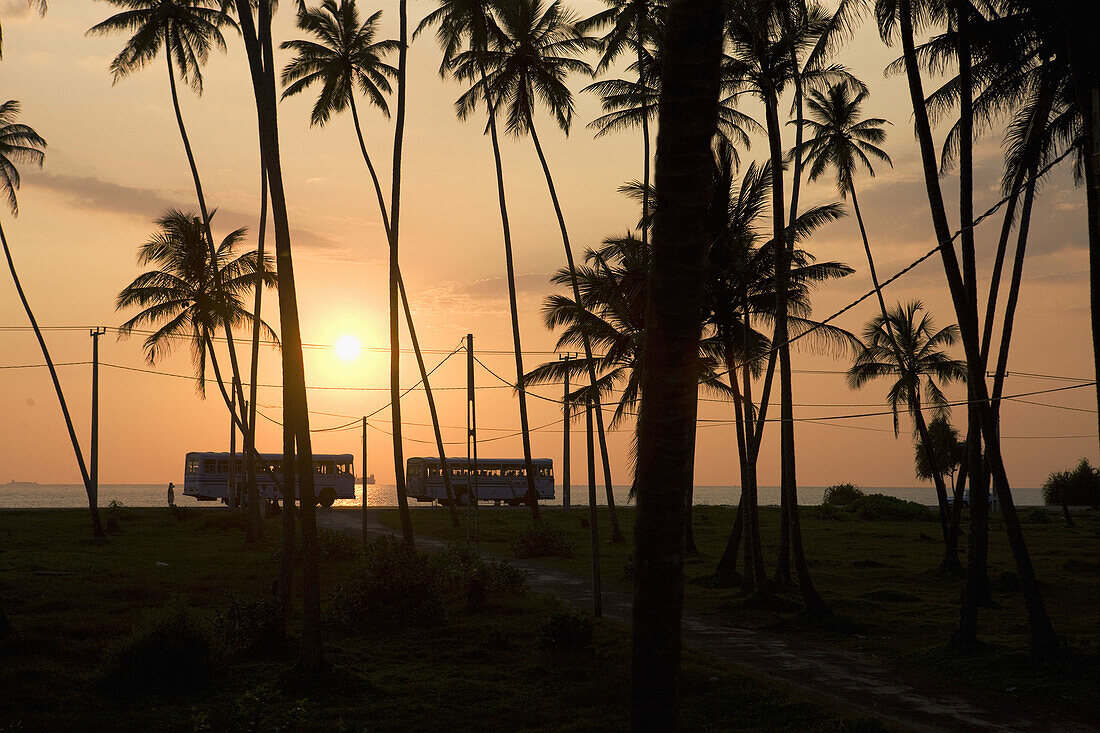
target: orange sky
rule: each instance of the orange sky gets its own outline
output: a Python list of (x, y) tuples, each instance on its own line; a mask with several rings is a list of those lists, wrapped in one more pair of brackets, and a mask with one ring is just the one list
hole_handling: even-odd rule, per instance
[[(113, 11), (103, 2), (52, 3), (44, 20), (27, 13), (21, 0), (0, 0), (4, 34), (0, 95), (23, 102), (23, 118), (50, 142), (44, 170), (25, 170), (18, 220), (0, 212), (23, 282), (41, 324), (48, 326), (118, 325), (125, 318), (112, 307), (117, 292), (139, 273), (133, 255), (165, 206), (195, 208), (193, 190), (174, 120), (162, 61), (113, 87), (107, 67), (123, 39), (84, 37), (84, 31)], [(281, 104), (280, 124), (304, 341), (324, 346), (352, 333), (367, 347), (357, 362), (343, 362), (327, 347), (306, 350), (307, 383), (356, 389), (311, 391), (312, 426), (327, 428), (386, 404), (386, 246), (366, 172), (356, 150), (350, 116), (337, 117), (324, 129), (309, 129), (310, 98), (305, 95)], [(481, 350), (504, 351), (511, 345), (491, 150), (480, 121), (458, 122), (450, 107), (461, 89), (437, 76), (439, 52), (429, 36), (412, 45), (402, 218), (402, 266), (425, 349), (449, 351), (470, 331)], [(1091, 378), (1083, 191), (1074, 187), (1067, 168), (1051, 178), (1036, 206), (1010, 371)], [(107, 483), (179, 481), (185, 451), (226, 449), (229, 424), (220, 398), (198, 399), (190, 380), (101, 368), (101, 481)], [(867, 26), (841, 58), (873, 91), (865, 114), (890, 118), (895, 125), (886, 145), (896, 167), (861, 181), (861, 201), (881, 274), (891, 274), (934, 245), (903, 79), (881, 75), (894, 55)], [(209, 202), (218, 208), (215, 237), (243, 224), (254, 228), (259, 196), (255, 118), (243, 47), (231, 38), (229, 53), (211, 58), (202, 99), (184, 90), (182, 103)], [(567, 139), (542, 118), (540, 129), (577, 248), (626, 230), (637, 214), (615, 188), (640, 174), (640, 134), (621, 134), (596, 140), (584, 125), (600, 112), (590, 95), (579, 95), (573, 132)], [(539, 165), (528, 139), (503, 143), (525, 350), (550, 350), (555, 340), (538, 318), (549, 275), (565, 261)], [(77, 482), (79, 477), (46, 370), (0, 368), (0, 481)], [(914, 485), (908, 429), (895, 440), (887, 417), (798, 425), (798, 476), (804, 486), (849, 481), (866, 486)], [(1095, 414), (1007, 402), (1002, 427), (1012, 480), (1019, 487), (1039, 486), (1049, 472), (1097, 454)], [(854, 218), (829, 225), (806, 247), (820, 258), (847, 261), (857, 273), (817, 293), (814, 314), (824, 316), (866, 291), (870, 284)], [(800, 418), (877, 410), (886, 387), (850, 392), (839, 374), (798, 374), (795, 383), (795, 403), (844, 406), (795, 408)], [(696, 484), (736, 484), (732, 425), (709, 425), (698, 432)], [(932, 259), (889, 288), (888, 301), (921, 298), (942, 325), (954, 321), (938, 259)], [(509, 389), (479, 392), (479, 421), (484, 439), (516, 431), (519, 418)], [(416, 392), (405, 399), (406, 457), (434, 452), (424, 399)], [(976, 175), (979, 212), (998, 199), (999, 137), (979, 145)], [(78, 430), (87, 445), (90, 369), (75, 365), (60, 370)], [(0, 365), (34, 364), (42, 360), (30, 331), (0, 331)], [(372, 420), (370, 469), (385, 483), (393, 474), (387, 409)], [(48, 341), (57, 362), (88, 361), (91, 341), (83, 330), (49, 332)], [(447, 440), (463, 442), (464, 394), (442, 389), (438, 397)], [(145, 368), (139, 340), (119, 341), (103, 339), (100, 357), (105, 364)], [(389, 157), (390, 122), (377, 113), (363, 112), (365, 137), (384, 170)], [(27, 325), (7, 274), (0, 277), (0, 327)], [(315, 451), (359, 453), (358, 431), (316, 433)], [(610, 436), (615, 483), (628, 483), (629, 430)], [(1083, 409), (1096, 408), (1092, 390), (1081, 389), (1029, 399)], [(762, 485), (778, 483), (778, 437), (771, 430), (760, 464)], [(533, 434), (535, 454), (561, 459), (561, 425)], [(795, 369), (842, 371), (849, 362), (797, 352)], [(465, 386), (464, 361), (459, 354), (437, 372), (438, 387)], [(987, 273), (999, 220), (995, 217), (978, 230), (979, 255)], [(1009, 394), (1063, 386), (1068, 383), (1015, 376), (1006, 385)], [(856, 332), (877, 310), (870, 299), (837, 322)], [(556, 405), (531, 399), (532, 426), (554, 422), (561, 416)], [(520, 455), (519, 439), (485, 444), (481, 456)], [(261, 383), (278, 381), (278, 357), (268, 349), (261, 355)], [(516, 376), (511, 356), (499, 353), (482, 359), (510, 381)], [(190, 374), (185, 350), (158, 363), (157, 370)], [(276, 19), (276, 40), (298, 36), (286, 6)], [(278, 450), (277, 425), (260, 420), (260, 447)], [(833, 186), (825, 182), (808, 187), (806, 205), (832, 199)], [(279, 391), (261, 389), (262, 413), (278, 419)], [(365, 3), (384, 10), (385, 34), (395, 34), (396, 1)], [(699, 414), (711, 420), (731, 417), (729, 405), (707, 402)], [(757, 139), (742, 160), (764, 157), (767, 146)], [(412, 355), (402, 363), (406, 385), (416, 380)], [(427, 3), (410, 3), (413, 23), (427, 11)], [(572, 4), (584, 15), (598, 6), (590, 0)], [(582, 440), (576, 434), (573, 461), (580, 467)], [(546, 356), (531, 353), (524, 364), (529, 369)], [(560, 387), (534, 390), (556, 399)], [(495, 382), (482, 372), (479, 385)]]

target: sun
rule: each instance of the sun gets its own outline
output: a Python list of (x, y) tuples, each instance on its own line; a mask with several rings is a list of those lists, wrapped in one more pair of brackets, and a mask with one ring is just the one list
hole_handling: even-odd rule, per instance
[(359, 357), (361, 349), (361, 344), (359, 339), (353, 335), (348, 334), (340, 337), (335, 344), (335, 350), (338, 357), (345, 361), (351, 361), (355, 360)]

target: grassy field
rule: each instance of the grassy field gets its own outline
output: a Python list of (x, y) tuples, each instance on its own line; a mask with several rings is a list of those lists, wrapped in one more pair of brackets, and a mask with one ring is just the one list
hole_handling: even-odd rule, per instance
[[(978, 652), (962, 656), (946, 646), (957, 623), (963, 580), (937, 571), (942, 549), (937, 521), (867, 521), (815, 507), (803, 508), (802, 524), (812, 575), (819, 591), (838, 615), (839, 622), (826, 629), (806, 622), (794, 607), (761, 606), (737, 590), (713, 588), (711, 578), (734, 519), (734, 509), (723, 507), (695, 507), (694, 528), (700, 554), (686, 559), (686, 605), (738, 626), (767, 628), (817, 644), (870, 653), (921, 682), (1024, 708), (1036, 705), (1061, 708), (1095, 720), (1100, 708), (1100, 512), (1076, 512), (1076, 528), (1066, 528), (1059, 515), (1038, 508), (1021, 511), (1026, 539), (1054, 626), (1067, 646), (1063, 661), (1044, 665), (1027, 653), (1029, 627), (1000, 517), (992, 518), (989, 563), (995, 604), (980, 613), (980, 634), (986, 646)], [(547, 507), (543, 514), (545, 521), (565, 531), (573, 557), (538, 559), (547, 565), (586, 577), (591, 569), (586, 507), (577, 507), (567, 516), (558, 507)], [(478, 514), (482, 549), (511, 557), (513, 539), (532, 522), (526, 508), (481, 508)], [(619, 514), (626, 544), (602, 543), (603, 583), (628, 589), (634, 507), (620, 507)], [(418, 506), (412, 513), (416, 532), (456, 541), (465, 541), (465, 527), (453, 529), (443, 508)], [(774, 568), (780, 512), (774, 507), (760, 509), (765, 556)], [(397, 510), (382, 510), (381, 519), (386, 526), (399, 527)], [(598, 524), (604, 537), (609, 536), (607, 510), (601, 508)], [(797, 607), (797, 593), (790, 588), (788, 598)]]
[[(446, 620), (430, 625), (354, 631), (334, 620), (326, 623), (326, 653), (332, 668), (323, 677), (304, 681), (291, 673), (294, 639), (284, 649), (249, 655), (216, 632), (229, 607), (229, 590), (246, 599), (264, 599), (274, 575), (279, 519), (268, 520), (263, 544), (245, 546), (241, 514), (221, 509), (123, 509), (106, 510), (122, 530), (103, 541), (92, 541), (86, 513), (78, 510), (0, 511), (0, 606), (11, 628), (0, 637), (0, 731), (96, 729), (197, 730), (514, 730), (623, 730), (628, 727), (629, 637), (620, 625), (597, 622), (590, 650), (541, 644), (540, 630), (560, 609), (553, 600), (532, 594), (491, 593), (476, 607), (453, 596), (445, 597)], [(875, 721), (853, 717), (739, 675), (701, 655), (686, 655), (682, 707), (685, 730), (881, 730)], [(332, 618), (333, 602), (362, 565), (356, 559), (326, 562), (322, 573), (327, 617)], [(162, 680), (170, 653), (187, 658), (200, 645), (209, 645), (196, 672), (172, 683)], [(520, 513), (501, 513), (501, 534)], [(416, 512), (423, 532), (433, 513)], [(248, 627), (253, 617), (244, 613), (237, 620)]]

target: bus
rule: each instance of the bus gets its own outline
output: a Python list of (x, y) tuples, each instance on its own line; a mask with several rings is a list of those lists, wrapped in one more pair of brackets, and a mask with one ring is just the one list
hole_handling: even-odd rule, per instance
[[(186, 458), (184, 488), (183, 496), (190, 496), (200, 501), (221, 501), (229, 505), (231, 497), (229, 483), (231, 455), (226, 452), (188, 452)], [(330, 507), (336, 499), (353, 499), (355, 479), (352, 454), (313, 454), (314, 476), (314, 492), (320, 506)], [(269, 474), (268, 470), (282, 482), (283, 454), (263, 453), (257, 465), (256, 476), (260, 496), (270, 503), (283, 497)], [(234, 459), (234, 473), (238, 486), (243, 486), (244, 472), (243, 454), (237, 453)]]
[[(478, 459), (475, 469), (472, 473), (466, 458), (447, 458), (452, 486), (458, 505), (465, 505), (471, 493), (480, 501), (502, 502), (512, 506), (524, 503), (527, 490), (525, 463), (523, 459)], [(420, 502), (438, 501), (442, 506), (448, 502), (439, 457), (414, 457), (407, 460), (406, 494)], [(532, 463), (535, 473), (535, 484), (539, 500), (552, 500), (555, 496), (555, 489), (552, 459), (533, 459)]]

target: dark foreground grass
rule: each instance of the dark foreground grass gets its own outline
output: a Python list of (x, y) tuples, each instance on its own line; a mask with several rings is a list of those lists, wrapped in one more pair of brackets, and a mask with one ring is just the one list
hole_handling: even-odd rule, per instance
[[(715, 588), (712, 577), (736, 513), (731, 507), (695, 507), (693, 527), (700, 554), (686, 558), (686, 606), (739, 626), (765, 628), (816, 644), (866, 652), (896, 668), (902, 676), (926, 686), (970, 694), (999, 706), (1062, 709), (1091, 720), (1100, 717), (1100, 512), (1075, 512), (1076, 528), (1066, 528), (1060, 516), (1041, 509), (1023, 509), (1024, 532), (1053, 624), (1066, 646), (1062, 660), (1043, 663), (1028, 654), (1028, 625), (1013, 562), (999, 516), (992, 517), (989, 558), (994, 604), (980, 613), (981, 650), (962, 655), (947, 645), (957, 623), (963, 578), (941, 574), (937, 569), (942, 553), (937, 520), (928, 521), (864, 521), (848, 513), (816, 507), (804, 508), (801, 515), (806, 548), (816, 586), (838, 616), (826, 629), (803, 618), (796, 588), (781, 589), (779, 602), (744, 597), (737, 589)], [(566, 516), (558, 506), (543, 509), (544, 521), (564, 531), (572, 556), (538, 558), (538, 562), (583, 576), (591, 573), (586, 507), (576, 507)], [(532, 522), (527, 508), (481, 508), (478, 517), (482, 549), (510, 557), (512, 540)], [(629, 589), (633, 541), (634, 507), (620, 507), (620, 522), (628, 541), (624, 544), (601, 544), (603, 583)], [(412, 513), (416, 532), (456, 541), (465, 541), (465, 525), (453, 530), (444, 509), (418, 506)], [(769, 571), (774, 571), (778, 536), (779, 509), (761, 508), (761, 530)], [(381, 519), (386, 526), (399, 527), (396, 510), (380, 510)], [(599, 526), (604, 537), (609, 536), (607, 509), (600, 509)], [(961, 542), (965, 562), (965, 537)]]
[[(279, 520), (269, 520), (262, 545), (246, 547), (241, 514), (219, 509), (124, 509), (111, 512), (122, 531), (105, 541), (91, 541), (86, 513), (79, 511), (0, 511), (0, 604), (11, 630), (0, 642), (0, 731), (49, 730), (440, 730), (623, 730), (628, 727), (629, 635), (619, 624), (599, 622), (590, 650), (559, 651), (540, 643), (540, 629), (561, 607), (542, 595), (489, 594), (476, 610), (450, 599), (444, 623), (356, 633), (337, 623), (326, 625), (326, 654), (332, 668), (317, 678), (304, 680), (292, 674), (295, 640), (269, 654), (247, 658), (231, 641), (215, 637), (215, 618), (228, 608), (227, 592), (260, 600), (270, 591)], [(875, 721), (849, 716), (740, 675), (706, 657), (691, 653), (685, 656), (682, 709), (686, 730), (880, 730)], [(115, 648), (157, 619), (168, 619), (167, 629), (181, 637), (188, 623), (212, 644), (203, 672), (170, 688), (138, 693), (133, 677), (119, 689)], [(357, 566), (357, 560), (339, 560), (323, 567), (326, 607)]]

